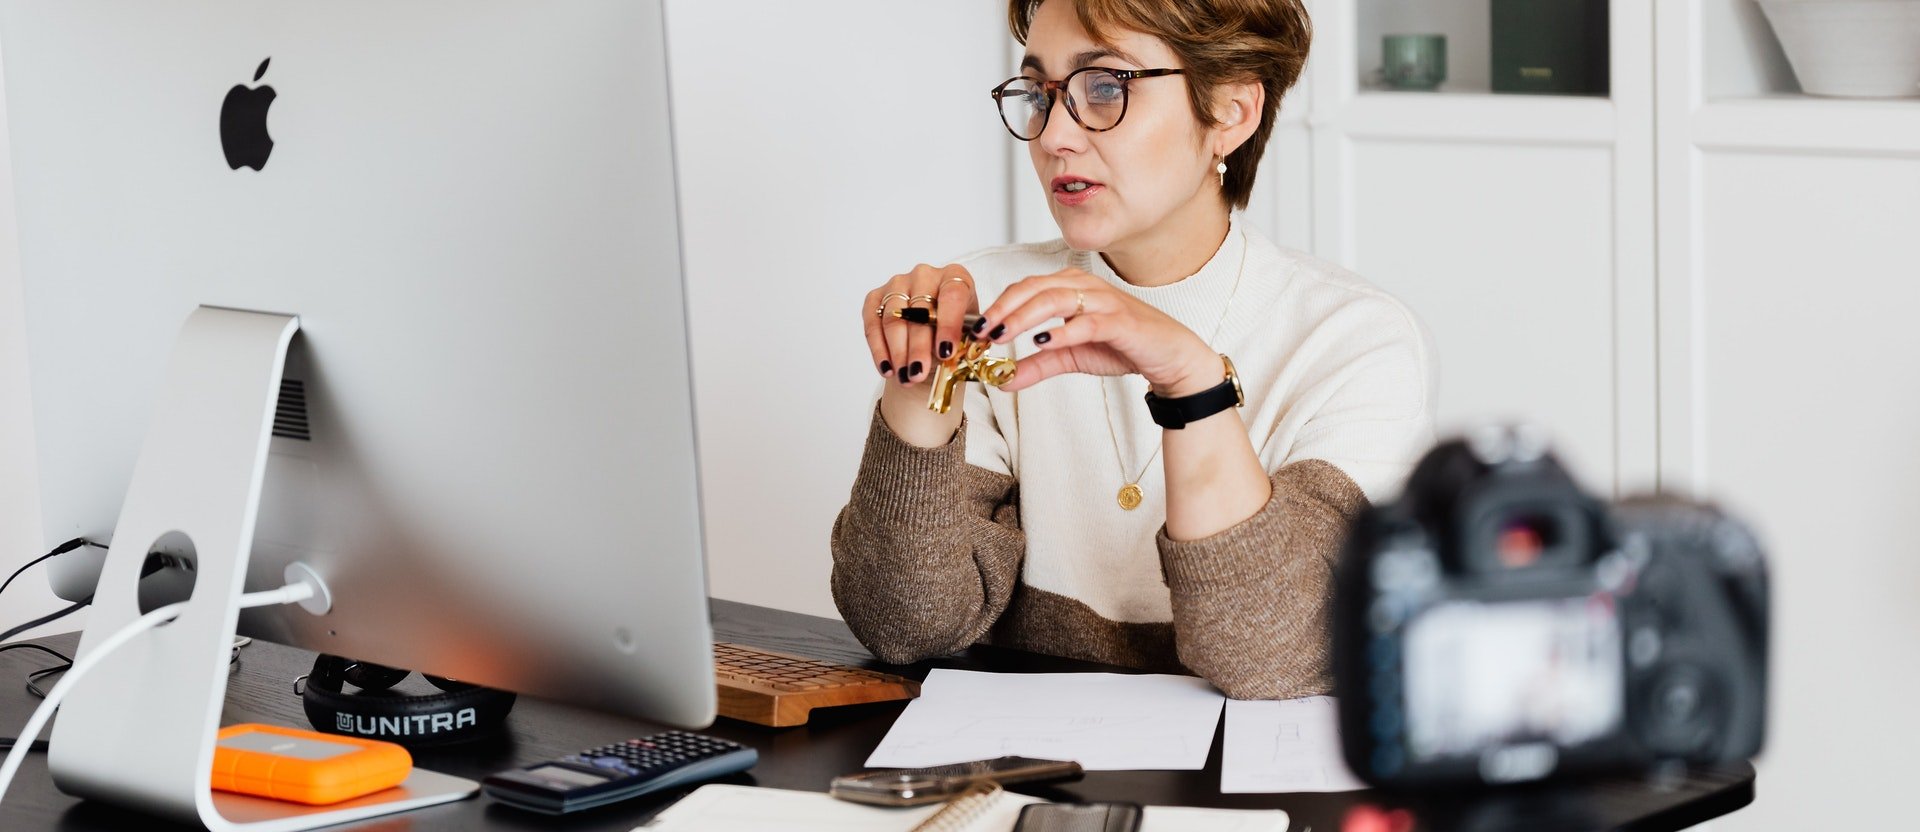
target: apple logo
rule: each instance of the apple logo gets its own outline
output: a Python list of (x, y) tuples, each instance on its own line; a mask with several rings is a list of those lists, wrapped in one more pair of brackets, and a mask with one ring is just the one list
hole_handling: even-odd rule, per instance
[[(236, 170), (244, 166), (259, 171), (264, 168), (274, 144), (267, 130), (267, 111), (276, 97), (276, 91), (268, 85), (252, 88), (238, 83), (227, 92), (220, 114), (220, 136), (224, 153), (230, 168)], [(260, 64), (252, 79), (257, 82), (264, 76), (271, 57)]]

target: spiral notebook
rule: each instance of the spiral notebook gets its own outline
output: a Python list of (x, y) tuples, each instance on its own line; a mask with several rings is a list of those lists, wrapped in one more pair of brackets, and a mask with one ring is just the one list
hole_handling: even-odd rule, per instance
[[(1002, 790), (949, 804), (898, 809), (869, 806), (836, 799), (827, 794), (712, 783), (698, 789), (635, 832), (763, 832), (776, 829), (786, 832), (1011, 832), (1022, 807), (1043, 800)], [(1141, 832), (1288, 832), (1288, 813), (1279, 810), (1256, 811), (1147, 806)]]

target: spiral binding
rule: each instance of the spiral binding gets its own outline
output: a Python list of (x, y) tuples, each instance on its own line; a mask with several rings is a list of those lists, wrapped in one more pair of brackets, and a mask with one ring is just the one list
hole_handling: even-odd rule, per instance
[(983, 817), (1000, 797), (1003, 790), (999, 784), (991, 782), (981, 782), (971, 786), (946, 801), (939, 810), (914, 827), (910, 832), (963, 832), (975, 821)]

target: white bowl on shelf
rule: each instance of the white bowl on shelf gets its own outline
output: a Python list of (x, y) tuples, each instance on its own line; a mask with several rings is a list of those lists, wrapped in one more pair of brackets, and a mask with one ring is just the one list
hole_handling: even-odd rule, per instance
[(1861, 98), (1906, 97), (1920, 95), (1920, 0), (1759, 0), (1785, 51), (1803, 90), (1814, 95)]

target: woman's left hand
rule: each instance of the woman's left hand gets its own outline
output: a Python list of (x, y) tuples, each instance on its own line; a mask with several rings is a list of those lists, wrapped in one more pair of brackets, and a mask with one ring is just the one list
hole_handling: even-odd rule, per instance
[(1015, 392), (1062, 373), (1076, 372), (1102, 376), (1138, 373), (1145, 377), (1156, 394), (1172, 398), (1200, 392), (1219, 384), (1223, 377), (1222, 361), (1203, 339), (1175, 319), (1082, 270), (1070, 268), (1052, 274), (1029, 277), (1010, 285), (985, 311), (977, 336), (1003, 344), (1053, 318), (1065, 318), (1065, 324), (1033, 336), (1039, 352), (1019, 358), (1015, 377), (1001, 389)]

